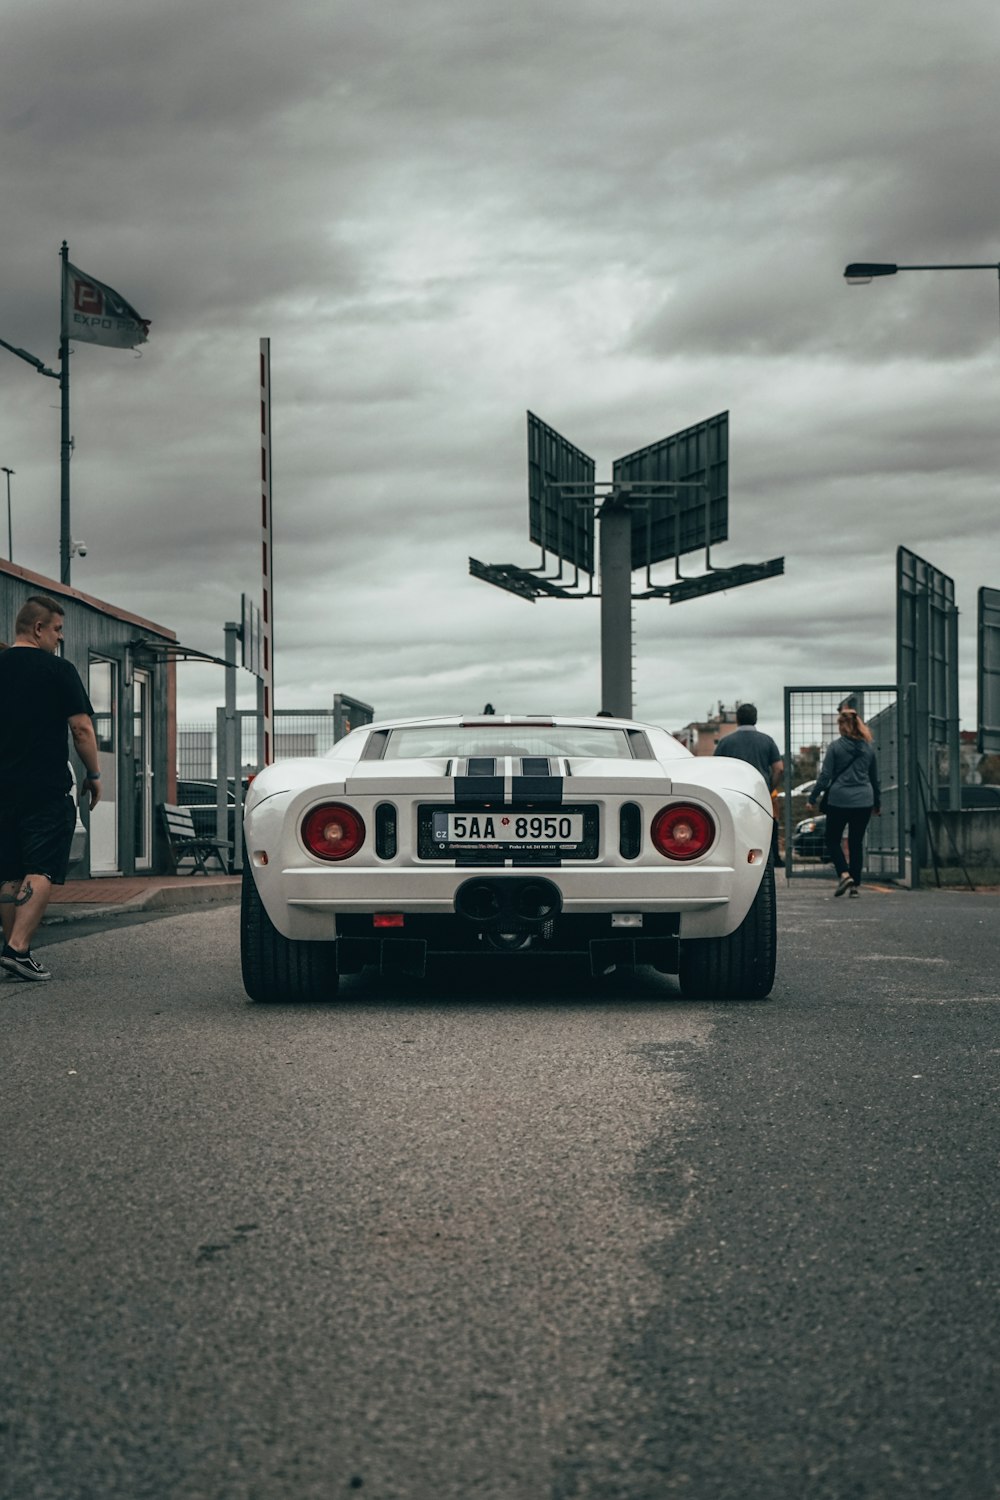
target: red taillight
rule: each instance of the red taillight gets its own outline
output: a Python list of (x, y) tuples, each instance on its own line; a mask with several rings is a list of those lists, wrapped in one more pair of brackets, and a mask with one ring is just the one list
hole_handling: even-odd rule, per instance
[(668, 858), (682, 861), (694, 859), (704, 853), (711, 845), (715, 837), (715, 826), (711, 817), (704, 809), (690, 805), (678, 804), (661, 809), (652, 822), (651, 837), (654, 847)]
[(365, 840), (365, 825), (359, 814), (349, 807), (339, 804), (323, 804), (307, 814), (302, 824), (301, 833), (304, 844), (309, 851), (321, 859), (336, 861), (348, 858), (359, 850)]

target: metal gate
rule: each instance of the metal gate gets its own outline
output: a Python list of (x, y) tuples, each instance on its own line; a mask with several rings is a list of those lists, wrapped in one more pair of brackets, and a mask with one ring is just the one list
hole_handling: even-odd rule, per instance
[(881, 816), (870, 821), (865, 842), (865, 874), (874, 878), (905, 880), (909, 865), (907, 806), (906, 704), (895, 685), (859, 685), (785, 687), (784, 693), (785, 733), (783, 811), (785, 878), (830, 876), (824, 852), (825, 836), (822, 815), (811, 815), (806, 810), (807, 792), (817, 777), (827, 746), (838, 737), (837, 716), (842, 705), (854, 707), (872, 731), (881, 782)]

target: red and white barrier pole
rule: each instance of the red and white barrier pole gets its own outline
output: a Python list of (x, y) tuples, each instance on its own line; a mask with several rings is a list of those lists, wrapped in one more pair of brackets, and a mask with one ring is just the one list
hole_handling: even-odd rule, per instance
[(262, 497), (262, 664), (263, 706), (263, 765), (270, 765), (274, 760), (273, 649), (273, 542), (272, 519), (271, 418), (270, 340), (263, 337), (260, 342), (261, 493)]

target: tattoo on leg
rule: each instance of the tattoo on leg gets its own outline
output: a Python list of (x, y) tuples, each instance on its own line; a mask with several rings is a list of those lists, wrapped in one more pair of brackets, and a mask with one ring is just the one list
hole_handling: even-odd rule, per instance
[(11, 904), (17, 906), (22, 906), (28, 903), (34, 893), (30, 881), (26, 880), (18, 891), (14, 894), (8, 894), (0, 893), (0, 903)]

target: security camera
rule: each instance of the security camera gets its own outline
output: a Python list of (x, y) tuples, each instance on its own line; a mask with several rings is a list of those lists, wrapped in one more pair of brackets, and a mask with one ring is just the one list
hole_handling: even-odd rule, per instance
[(87, 554), (87, 546), (85, 542), (77, 540), (73, 540), (71, 548), (71, 555), (78, 555), (84, 558)]

